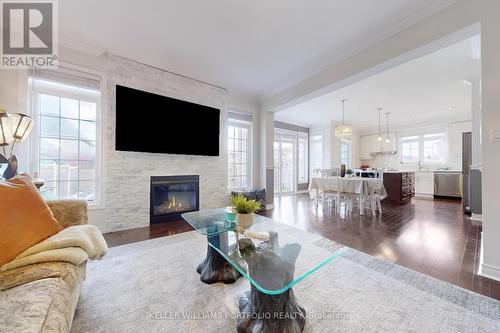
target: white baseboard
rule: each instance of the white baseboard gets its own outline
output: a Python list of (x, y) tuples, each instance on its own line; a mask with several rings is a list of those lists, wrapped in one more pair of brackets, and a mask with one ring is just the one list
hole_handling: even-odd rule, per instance
[(492, 279), (499, 281), (500, 281), (500, 267), (492, 266), (494, 265), (489, 265), (482, 263), (480, 267), (481, 267), (481, 269), (479, 273), (479, 275)]
[(477, 221), (481, 221), (481, 223), (483, 219), (481, 214), (478, 214), (472, 213), (471, 218), (471, 220)]
[(433, 194), (421, 193), (415, 193), (415, 198), (422, 199), (432, 200), (434, 199), (434, 195)]

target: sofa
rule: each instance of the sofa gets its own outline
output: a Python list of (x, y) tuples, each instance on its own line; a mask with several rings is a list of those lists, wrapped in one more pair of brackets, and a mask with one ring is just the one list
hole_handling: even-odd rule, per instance
[[(65, 262), (51, 262), (47, 263), (40, 263), (0, 272), (0, 313), (2, 318), (0, 322), (0, 332), (69, 332), (85, 275), (86, 262), (78, 266)], [(46, 202), (56, 218), (63, 227), (85, 224), (87, 223), (87, 206), (85, 201), (74, 200)]]

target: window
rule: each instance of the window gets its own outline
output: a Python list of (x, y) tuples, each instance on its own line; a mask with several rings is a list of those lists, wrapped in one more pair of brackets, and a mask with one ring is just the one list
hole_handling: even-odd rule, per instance
[(229, 190), (236, 190), (251, 188), (251, 122), (233, 119), (229, 119), (228, 124), (228, 186)]
[(297, 126), (284, 123), (276, 122), (274, 130), (274, 184), (275, 194), (280, 194), (289, 193), (306, 189), (309, 177), (309, 168), (308, 143), (309, 133), (304, 129)]
[(402, 163), (416, 163), (419, 159), (419, 136), (410, 136), (408, 137), (402, 137), (401, 140)]
[(423, 161), (433, 163), (443, 163), (445, 154), (445, 137), (444, 133), (436, 133), (432, 134), (427, 134), (423, 136), (423, 140), (424, 144), (423, 148)]
[(350, 166), (350, 158), (351, 144), (347, 142), (341, 142), (341, 154), (340, 163), (346, 165), (347, 168), (351, 167)]
[(43, 189), (50, 192), (51, 197), (62, 199), (82, 199), (93, 205), (100, 204), (101, 195), (100, 176), (100, 119), (101, 101), (100, 82), (93, 80), (90, 88), (88, 84), (82, 85), (77, 85), (78, 80), (68, 81), (66, 75), (59, 80), (53, 77), (49, 79), (38, 77), (29, 79), (33, 89), (34, 106), (33, 113), (37, 120), (38, 125), (34, 137), (34, 167), (45, 182)]
[(311, 172), (314, 170), (323, 168), (323, 135), (319, 134), (315, 134), (317, 135), (311, 135), (310, 142), (310, 148), (311, 152), (310, 156)]
[(303, 184), (308, 183), (308, 133), (299, 132), (298, 135), (298, 183)]
[(437, 164), (446, 162), (446, 156), (447, 152), (446, 145), (447, 144), (446, 133), (444, 130), (439, 130), (430, 132), (422, 133), (418, 135), (413, 134), (409, 135), (401, 136), (400, 140), (401, 144), (401, 161), (404, 163), (416, 163), (420, 161), (423, 163)]

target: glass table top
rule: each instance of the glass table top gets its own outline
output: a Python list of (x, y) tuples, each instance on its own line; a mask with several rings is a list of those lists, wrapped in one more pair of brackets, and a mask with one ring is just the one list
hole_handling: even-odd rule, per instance
[[(254, 213), (254, 223), (245, 235), (236, 231), (235, 216), (223, 208), (181, 214), (183, 218), (202, 234), (206, 235), (209, 245), (216, 250), (257, 289), (265, 294), (276, 295), (283, 293), (308, 276), (340, 255), (342, 251), (342, 245), (305, 231)], [(260, 236), (267, 236), (269, 240), (263, 241)]]

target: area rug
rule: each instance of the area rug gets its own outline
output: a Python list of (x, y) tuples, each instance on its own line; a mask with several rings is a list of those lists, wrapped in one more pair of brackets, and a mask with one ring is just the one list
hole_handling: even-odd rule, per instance
[[(235, 332), (239, 296), (249, 289), (249, 282), (243, 278), (230, 285), (220, 283), (208, 285), (201, 282), (195, 268), (206, 254), (206, 238), (194, 232), (180, 234), (111, 248), (108, 256), (104, 260), (88, 264), (87, 276), (73, 321), (72, 332)], [(430, 277), (381, 260), (345, 247), (341, 255), (295, 286), (295, 293), (307, 313), (305, 332), (500, 332), (500, 302)], [(328, 240), (316, 242), (318, 251), (329, 251), (331, 247)]]

